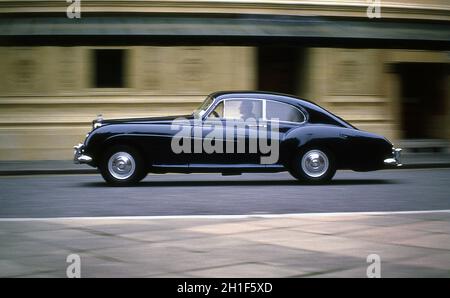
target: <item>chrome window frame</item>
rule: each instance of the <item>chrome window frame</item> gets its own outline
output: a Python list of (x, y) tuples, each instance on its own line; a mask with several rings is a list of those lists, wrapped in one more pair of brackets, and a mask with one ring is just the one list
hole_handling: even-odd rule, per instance
[(303, 123), (307, 122), (307, 113), (301, 109), (291, 104), (273, 100), (269, 99), (266, 99), (265, 107), (264, 112), (264, 120), (267, 121), (273, 121), (267, 119), (267, 113), (266, 115), (267, 109), (266, 111), (267, 105), (267, 101), (270, 101), (279, 104), (283, 104), (295, 109), (300, 112), (303, 116), (303, 120), (302, 122), (290, 121), (282, 120), (278, 120), (278, 122), (280, 122), (292, 124), (305, 124)]
[[(301, 122), (288, 121), (282, 120), (277, 121), (281, 123), (293, 124), (298, 125), (306, 123), (308, 119), (307, 113), (302, 109), (291, 104), (270, 99), (252, 98), (239, 97), (235, 97), (231, 98), (222, 99), (212, 103), (210, 107), (207, 109), (202, 118), (203, 121), (206, 120), (219, 104), (223, 102), (224, 104), (224, 108), (223, 114), (225, 115), (226, 106), (225, 103), (226, 101), (241, 100), (245, 100), (262, 101), (262, 120), (268, 122), (274, 120), (267, 119), (267, 101), (269, 101), (280, 104), (283, 104), (295, 109), (300, 112), (303, 116), (304, 120)], [(224, 117), (220, 119), (228, 119)], [(241, 120), (239, 119), (232, 119), (235, 120)]]

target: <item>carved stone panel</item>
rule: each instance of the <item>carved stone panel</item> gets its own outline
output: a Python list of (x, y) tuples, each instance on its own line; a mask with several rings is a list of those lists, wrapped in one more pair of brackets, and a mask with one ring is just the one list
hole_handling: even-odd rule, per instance
[(6, 67), (8, 70), (6, 74), (6, 84), (8, 93), (25, 93), (38, 91), (37, 84), (39, 68), (39, 62), (36, 48), (8, 48), (8, 58), (6, 62)]
[(328, 95), (378, 95), (382, 94), (380, 82), (382, 75), (382, 64), (377, 50), (355, 49), (330, 49), (327, 56), (328, 80), (327, 78), (328, 91)]
[(55, 49), (55, 55), (57, 60), (56, 69), (57, 89), (64, 91), (77, 92), (81, 88), (83, 79), (81, 69), (83, 56), (81, 54), (81, 49), (74, 47), (59, 47)]

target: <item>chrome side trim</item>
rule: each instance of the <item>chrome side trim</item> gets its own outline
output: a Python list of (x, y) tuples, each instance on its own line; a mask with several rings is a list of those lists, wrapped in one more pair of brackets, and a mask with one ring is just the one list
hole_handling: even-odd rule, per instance
[(284, 169), (284, 166), (279, 164), (270, 164), (266, 165), (256, 164), (202, 164), (195, 163), (191, 164), (152, 164), (152, 167), (159, 168), (189, 168), (193, 169), (197, 168), (222, 169), (241, 169), (245, 168), (250, 169), (250, 168), (259, 169)]

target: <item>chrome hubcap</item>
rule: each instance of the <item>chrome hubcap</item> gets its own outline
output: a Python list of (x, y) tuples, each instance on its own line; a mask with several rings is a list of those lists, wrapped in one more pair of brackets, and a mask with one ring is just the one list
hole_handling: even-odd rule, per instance
[(329, 165), (329, 161), (325, 153), (319, 150), (311, 150), (306, 152), (303, 157), (301, 162), (301, 166), (303, 170), (308, 176), (316, 178), (322, 176), (327, 172)]
[(110, 173), (113, 177), (117, 179), (122, 180), (126, 179), (133, 175), (136, 167), (134, 158), (130, 154), (126, 152), (117, 152), (111, 156), (108, 162), (108, 169)]

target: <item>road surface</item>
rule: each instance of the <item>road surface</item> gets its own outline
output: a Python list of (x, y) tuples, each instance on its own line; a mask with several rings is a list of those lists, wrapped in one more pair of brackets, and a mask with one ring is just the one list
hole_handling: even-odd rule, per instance
[(108, 216), (194, 215), (263, 214), (334, 212), (435, 210), (450, 209), (450, 169), (430, 169), (428, 170), (389, 170), (365, 173), (346, 171), (338, 172), (331, 184), (318, 186), (300, 185), (287, 173), (269, 174), (245, 174), (241, 176), (222, 176), (218, 174), (182, 174), (150, 175), (136, 187), (108, 187), (99, 175), (49, 175), (0, 177), (0, 218), (75, 217)]

